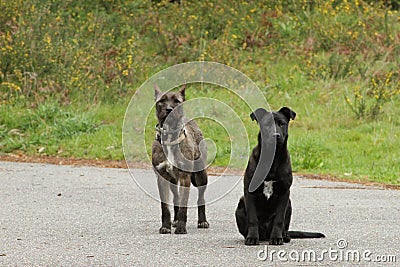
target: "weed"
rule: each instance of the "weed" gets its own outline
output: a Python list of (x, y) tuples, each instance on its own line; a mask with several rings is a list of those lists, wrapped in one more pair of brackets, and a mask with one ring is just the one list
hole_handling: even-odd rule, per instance
[(397, 74), (395, 74), (391, 71), (383, 75), (376, 75), (371, 78), (367, 86), (364, 88), (360, 86), (355, 86), (353, 90), (353, 100), (346, 96), (345, 97), (346, 102), (351, 110), (355, 115), (359, 119), (367, 117), (373, 119), (377, 119), (381, 113), (383, 109), (383, 107), (387, 102), (391, 101), (393, 97), (400, 94), (400, 80)]

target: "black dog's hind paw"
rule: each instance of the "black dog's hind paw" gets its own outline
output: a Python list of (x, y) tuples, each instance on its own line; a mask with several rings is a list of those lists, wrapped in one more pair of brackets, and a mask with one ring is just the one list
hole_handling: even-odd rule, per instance
[(163, 226), (163, 227), (160, 228), (159, 231), (160, 234), (171, 234), (171, 229), (168, 228)]
[(205, 229), (209, 228), (209, 223), (206, 221), (202, 222), (198, 222), (198, 228), (202, 228)]
[(174, 220), (172, 223), (172, 227), (176, 228), (178, 224), (178, 220)]
[(283, 238), (272, 238), (271, 240), (270, 238), (269, 245), (283, 245), (284, 242), (282, 241), (284, 241)]
[(182, 226), (177, 226), (175, 230), (175, 234), (187, 234), (186, 227)]
[(259, 245), (259, 239), (254, 237), (247, 237), (245, 241), (245, 245), (251, 245), (249, 246), (254, 245)]
[(285, 243), (289, 243), (291, 240), (290, 236), (286, 233), (286, 234), (283, 235), (283, 242)]

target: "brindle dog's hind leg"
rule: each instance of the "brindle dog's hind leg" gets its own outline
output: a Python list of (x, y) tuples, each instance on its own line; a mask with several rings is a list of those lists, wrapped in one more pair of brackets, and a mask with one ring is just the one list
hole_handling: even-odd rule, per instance
[(204, 198), (206, 188), (207, 186), (208, 179), (207, 174), (205, 170), (203, 170), (192, 174), (192, 178), (195, 178), (191, 180), (193, 184), (198, 190), (198, 203), (197, 201), (198, 207), (198, 228), (209, 228), (209, 224), (206, 219), (205, 206), (205, 196)]

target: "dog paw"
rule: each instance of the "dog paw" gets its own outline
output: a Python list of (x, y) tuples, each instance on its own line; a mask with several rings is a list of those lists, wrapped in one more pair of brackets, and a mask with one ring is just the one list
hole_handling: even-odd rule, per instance
[(285, 243), (289, 243), (291, 240), (290, 236), (288, 234), (284, 234), (283, 237), (283, 242)]
[(245, 241), (245, 245), (251, 245), (249, 246), (254, 245), (259, 245), (259, 239), (257, 238), (251, 237), (247, 237)]
[(283, 243), (283, 238), (272, 238), (271, 240), (270, 238), (269, 245), (283, 245), (284, 241)]
[(160, 234), (171, 234), (171, 229), (168, 228), (163, 226), (163, 227), (160, 228), (159, 231)]
[(178, 220), (174, 220), (172, 223), (172, 227), (176, 228), (178, 224)]
[(186, 227), (182, 226), (177, 226), (175, 230), (175, 234), (187, 234)]
[(203, 228), (204, 229), (209, 228), (209, 223), (206, 221), (202, 222), (198, 222), (198, 228)]

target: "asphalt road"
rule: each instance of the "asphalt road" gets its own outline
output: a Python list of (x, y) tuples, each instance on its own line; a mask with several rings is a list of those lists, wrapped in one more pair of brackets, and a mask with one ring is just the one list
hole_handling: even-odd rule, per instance
[[(365, 265), (400, 266), (400, 191), (342, 183), (313, 180), (296, 177), (292, 190), (293, 214), (291, 228), (295, 230), (309, 230), (324, 232), (327, 238), (315, 240), (294, 240), (290, 243), (279, 247), (262, 245), (250, 247), (244, 245), (244, 239), (238, 232), (235, 224), (234, 213), (238, 200), (242, 193), (241, 182), (230, 193), (206, 207), (210, 229), (196, 229), (197, 211), (193, 207), (188, 211), (188, 235), (159, 235), (160, 219), (160, 204), (143, 192), (134, 181), (127, 170), (121, 169), (63, 166), (23, 163), (0, 162), (0, 266), (234, 266), (315, 265), (328, 266)], [(146, 180), (154, 181), (155, 177), (151, 170), (138, 170)], [(234, 180), (241, 177), (229, 177)]]

